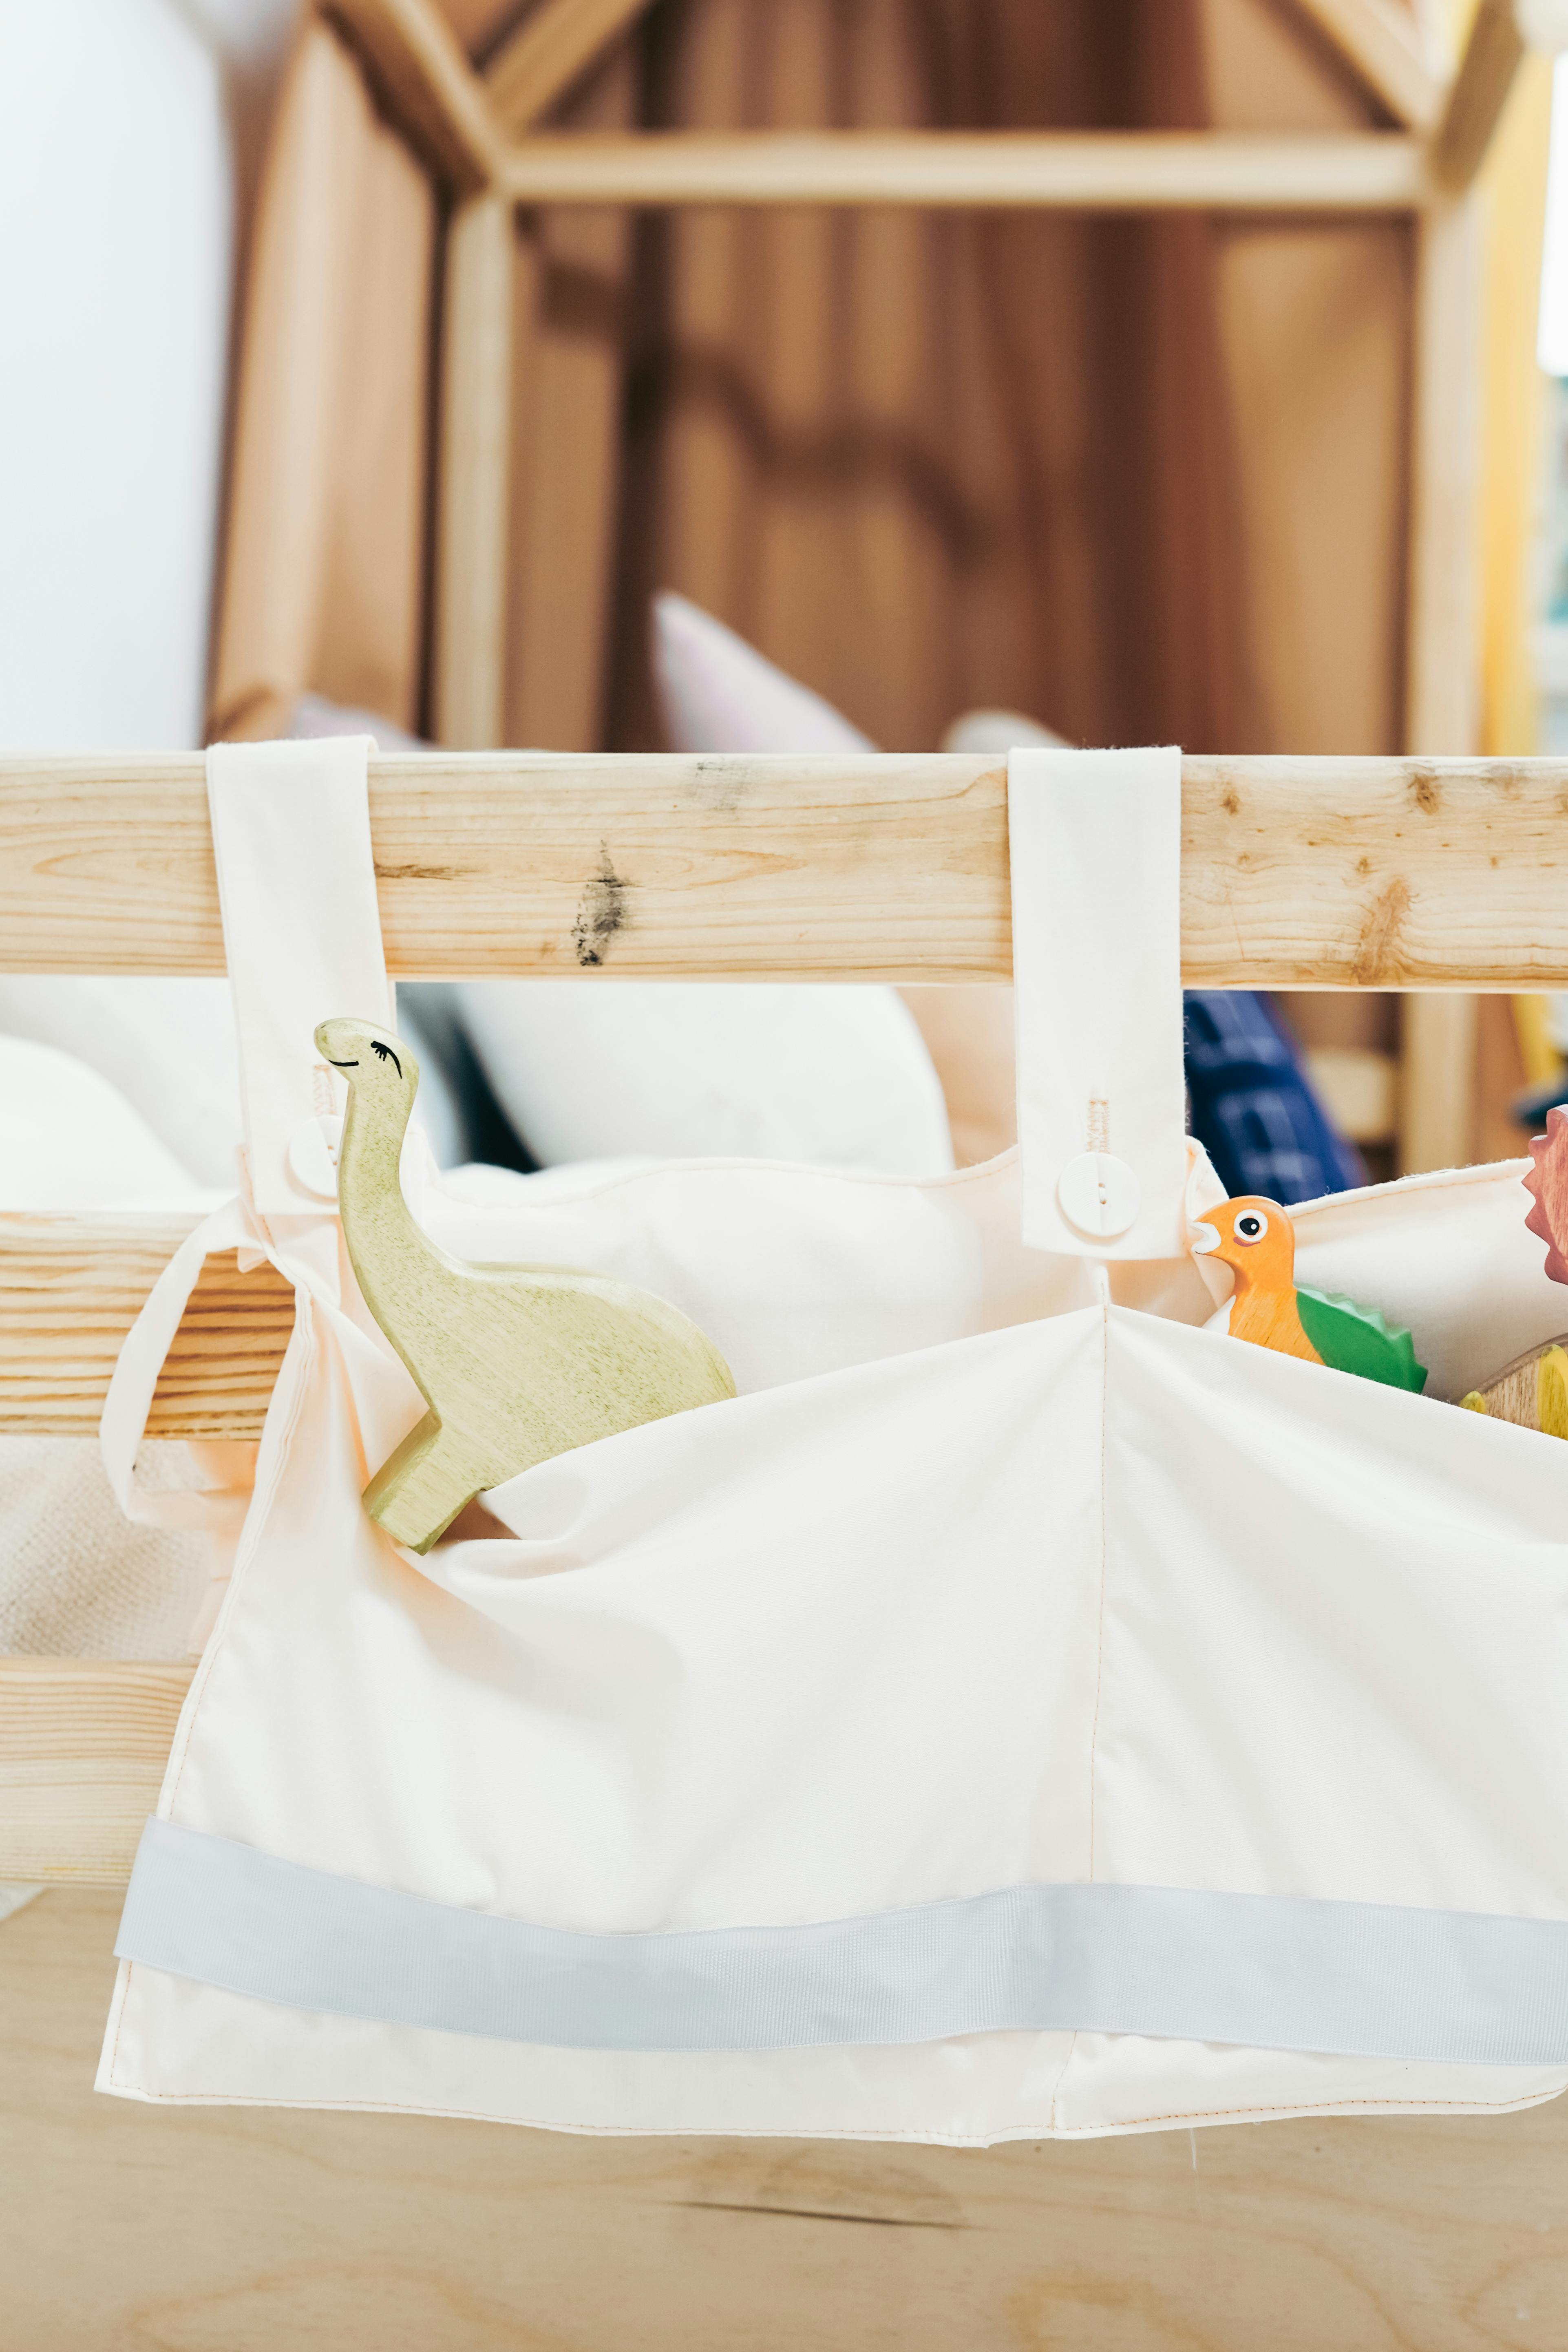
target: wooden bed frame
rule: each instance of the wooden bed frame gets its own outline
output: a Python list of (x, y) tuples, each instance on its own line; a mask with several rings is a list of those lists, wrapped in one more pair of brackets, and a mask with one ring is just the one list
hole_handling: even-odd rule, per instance
[[(0, 2199), (0, 2263), (19, 2350), (130, 2340), (155, 2308), (194, 2343), (258, 2343), (306, 2322), (344, 2344), (398, 2339), (405, 2320), (434, 2346), (647, 2344), (650, 2348), (899, 2342), (919, 2347), (1068, 2345), (1104, 2352), (1178, 2342), (1221, 2352), (1521, 2343), (1517, 2315), (1561, 2310), (1568, 2294), (1557, 2209), (1568, 2105), (1513, 2116), (1304, 2121), (1163, 2137), (972, 2151), (773, 2142), (586, 2140), (407, 2118), (120, 2110), (88, 2095), (116, 1898), (158, 1793), (190, 1666), (0, 1658), (0, 1879), (54, 1880), (58, 1889), (0, 1932), (0, 2051), (9, 2070), (10, 2196)], [(388, 961), (395, 975), (671, 974), (964, 980), (1006, 973), (1010, 961), (1004, 769), (977, 758), (541, 759), (485, 753), (371, 761), (370, 816)], [(1568, 985), (1568, 761), (1188, 760), (1184, 777), (1183, 970), (1205, 984), (1487, 990)], [(200, 757), (0, 761), (0, 963), (44, 971), (215, 972), (224, 953)], [(188, 1219), (0, 1216), (0, 1433), (93, 1433), (120, 1341)], [(152, 1423), (161, 1434), (256, 1436), (291, 1323), (292, 1298), (269, 1268), (241, 1276), (232, 1256), (209, 1261), (163, 1371)], [(94, 2213), (94, 2247), (81, 2254), (83, 2200)]]
[[(1400, 214), (1413, 220), (1417, 246), (1406, 600), (1405, 748), (1462, 756), (1476, 749), (1479, 301), (1475, 181), (1523, 52), (1511, 0), (1480, 0), (1458, 70), (1446, 79), (1425, 51), (1416, 16), (1396, 0), (1274, 0), (1329, 47), (1396, 129), (1346, 136), (1128, 133), (820, 132), (550, 134), (536, 127), (588, 67), (644, 13), (650, 0), (542, 0), (478, 74), (432, 0), (320, 0), (321, 9), (355, 45), (394, 121), (447, 192), (432, 645), (433, 719), (437, 740), (455, 748), (491, 748), (503, 741), (512, 352), (512, 215), (517, 205), (905, 205), (1116, 211), (1180, 208), (1269, 214)], [(1398, 1057), (1323, 1055), (1316, 1073), (1358, 1139), (1391, 1142), (1403, 1170), (1456, 1165), (1470, 1156), (1476, 1125), (1477, 1005), (1453, 992), (1408, 999)]]
[[(1507, 0), (1484, 0), (1459, 75), (1445, 87), (1391, 0), (1294, 0), (1403, 128), (1352, 140), (1100, 135), (546, 139), (523, 136), (644, 0), (544, 0), (479, 78), (426, 0), (332, 0), (399, 121), (450, 189), (434, 656), (439, 733), (467, 753), (371, 762), (371, 822), (389, 966), (395, 977), (732, 976), (962, 982), (1010, 972), (1004, 770), (984, 758), (543, 759), (496, 754), (503, 670), (510, 209), (516, 203), (880, 203), (1402, 211), (1416, 221), (1420, 255), (1412, 478), (1406, 759), (1187, 761), (1184, 777), (1183, 976), (1204, 987), (1406, 989), (1405, 1158), (1416, 1166), (1466, 1156), (1475, 992), (1568, 987), (1568, 762), (1473, 761), (1473, 178), (1519, 55)], [(550, 2217), (515, 2303), (464, 2322), (461, 2342), (608, 2341), (717, 2344), (716, 2310), (745, 2342), (881, 2342), (892, 2314), (907, 2343), (1348, 2345), (1510, 2343), (1521, 2294), (1548, 2328), (1549, 2248), (1564, 2110), (1471, 2122), (1313, 2123), (1203, 2135), (1203, 2162), (1170, 2139), (966, 2152), (484, 2137), (482, 2159), (459, 2126), (355, 2118), (162, 2117), (145, 2110), (66, 2119), (103, 1995), (70, 1920), (107, 1936), (104, 1887), (121, 1885), (160, 1783), (189, 1666), (0, 1658), (0, 1878), (76, 1883), (75, 1915), (41, 1905), (5, 1932), (17, 2097), (47, 2121), (13, 2214), (44, 2243), (78, 2247), (83, 2189), (106, 2212), (151, 2145), (186, 2164), (179, 2239), (139, 2226), (115, 2309), (174, 2308), (201, 2271), (199, 2333), (299, 2322), (295, 2273), (271, 2280), (202, 2203), (207, 2179), (237, 2180), (259, 2223), (297, 2172), (309, 2190), (285, 2226), (353, 2341), (388, 2277), (444, 2325), (450, 2297), (491, 2285), (523, 2204)], [(0, 761), (0, 969), (38, 972), (217, 973), (224, 957), (201, 761), (186, 756)], [(0, 1216), (0, 1433), (93, 1433), (119, 1343), (188, 1219)], [(209, 1262), (160, 1381), (152, 1426), (159, 1435), (256, 1436), (291, 1323), (291, 1297), (269, 1268), (241, 1277), (232, 1257)], [(646, 2248), (635, 2304), (604, 2304), (608, 2252)], [(41, 2341), (68, 2341), (63, 2275)], [(785, 2332), (758, 2331), (759, 2294)], [(707, 2234), (670, 2242), (668, 2214)]]
[[(388, 965), (395, 977), (747, 978), (964, 982), (1005, 977), (1011, 970), (1005, 765), (977, 755), (714, 758), (473, 753), (371, 760), (370, 815)], [(1184, 763), (1183, 978), (1204, 987), (1462, 991), (1568, 987), (1568, 761), (1190, 759)], [(198, 974), (223, 971), (223, 945), (201, 755), (0, 761), (0, 964), (30, 972)], [(181, 1668), (0, 1659), (0, 1878), (121, 1881), (156, 1793), (186, 1677)], [(0, 1433), (91, 1433), (122, 1335), (189, 1221), (0, 1216)], [(163, 1436), (256, 1437), (291, 1323), (291, 1298), (269, 1270), (239, 1276), (233, 1257), (210, 1261), (165, 1368), (151, 1426)]]

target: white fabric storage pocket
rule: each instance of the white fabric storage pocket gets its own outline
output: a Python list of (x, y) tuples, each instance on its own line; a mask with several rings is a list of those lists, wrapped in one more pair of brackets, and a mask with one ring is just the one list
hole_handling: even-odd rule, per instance
[[(129, 1895), (99, 2084), (130, 2097), (410, 2107), (583, 2129), (808, 2133), (977, 2142), (1327, 2109), (1488, 2108), (1552, 2095), (1568, 2081), (1568, 1747), (1560, 1702), (1568, 1610), (1568, 1459), (1555, 1443), (1194, 1328), (1214, 1305), (1188, 1258), (1106, 1260), (1105, 1235), (1069, 1230), (1055, 1253), (1023, 1246), (1024, 1202), (1061, 1200), (1064, 1171), (1126, 1150), (1151, 1229), (1179, 1240), (1218, 1190), (1173, 1134), (1169, 1066), (1133, 1100), (1152, 1037), (1121, 1009), (1100, 1030), (1091, 1084), (1029, 1072), (1047, 1117), (1026, 1125), (1026, 1157), (927, 1185), (734, 1163), (440, 1186), (409, 1167), (420, 1222), (464, 1256), (586, 1265), (646, 1283), (697, 1318), (731, 1359), (741, 1395), (546, 1460), (488, 1496), (494, 1530), (405, 1554), (366, 1517), (360, 1490), (420, 1413), (419, 1395), (356, 1297), (331, 1213), (279, 1219), (238, 1203), (186, 1247), (128, 1343), (105, 1418), (108, 1453), (124, 1492), (139, 1421), (203, 1249), (243, 1241), (290, 1274), (299, 1303), (226, 1601), (194, 1684)], [(1353, 1256), (1376, 1223), (1399, 1281), (1418, 1288), (1419, 1234), (1439, 1220), (1450, 1255), (1417, 1346), (1456, 1371), (1504, 1318), (1526, 1345), (1556, 1302), (1506, 1171), (1306, 1213), (1302, 1259)], [(1099, 874), (1105, 972), (1163, 1002), (1177, 989), (1173, 931)], [(1050, 923), (1058, 888), (1035, 826), (1016, 829), (1015, 927)], [(1018, 794), (1092, 790), (1098, 771), (1015, 761)], [(1122, 754), (1125, 789), (1169, 810), (1174, 761)], [(1148, 861), (1143, 889), (1174, 892), (1170, 854)]]

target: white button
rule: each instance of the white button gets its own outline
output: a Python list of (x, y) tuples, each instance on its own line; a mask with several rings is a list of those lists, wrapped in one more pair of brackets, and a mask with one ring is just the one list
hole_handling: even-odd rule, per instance
[(288, 1152), (289, 1170), (293, 1181), (304, 1192), (316, 1200), (331, 1201), (337, 1197), (337, 1165), (343, 1121), (339, 1116), (322, 1114), (302, 1121), (290, 1138)]
[(1109, 1153), (1087, 1152), (1072, 1159), (1061, 1171), (1057, 1190), (1058, 1203), (1066, 1221), (1085, 1236), (1111, 1240), (1127, 1233), (1137, 1218), (1141, 1205), (1141, 1188), (1135, 1174), (1123, 1160)]

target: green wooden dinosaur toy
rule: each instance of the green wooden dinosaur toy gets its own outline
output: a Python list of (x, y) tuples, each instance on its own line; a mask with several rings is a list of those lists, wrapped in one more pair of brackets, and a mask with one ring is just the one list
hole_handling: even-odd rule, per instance
[(734, 1383), (724, 1360), (695, 1323), (658, 1297), (616, 1279), (553, 1267), (476, 1265), (457, 1259), (435, 1244), (415, 1222), (403, 1195), (399, 1172), (402, 1143), (419, 1083), (418, 1061), (401, 1039), (364, 1020), (342, 1017), (322, 1023), (314, 1034), (319, 1051), (348, 1079), (349, 1099), (341, 1146), (338, 1191), (345, 1244), (369, 1311), (409, 1370), (429, 1409), (364, 1489), (366, 1510), (395, 1538), (423, 1554), (474, 1496), (551, 1456), (664, 1415), (734, 1396)]

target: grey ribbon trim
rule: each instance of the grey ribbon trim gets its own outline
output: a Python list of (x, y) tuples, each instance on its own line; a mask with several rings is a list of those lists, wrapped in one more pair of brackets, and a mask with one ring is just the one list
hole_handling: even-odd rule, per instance
[(142, 1838), (115, 1949), (120, 1958), (247, 1996), (297, 2008), (549, 2046), (667, 2052), (915, 2043), (985, 2032), (1080, 2030), (1411, 2061), (1541, 2066), (1568, 2064), (1568, 1921), (1117, 1885), (1023, 1885), (917, 1907), (811, 1925), (584, 1935), (450, 1906), (294, 1864), (224, 1838), (151, 1819)]

